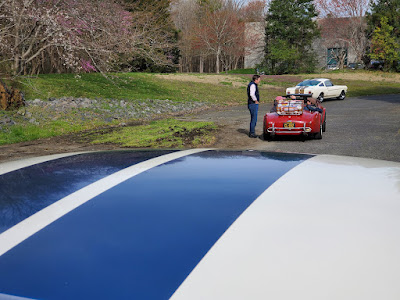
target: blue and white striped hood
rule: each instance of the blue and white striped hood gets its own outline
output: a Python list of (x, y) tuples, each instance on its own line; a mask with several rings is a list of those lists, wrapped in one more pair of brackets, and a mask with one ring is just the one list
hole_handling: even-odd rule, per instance
[(70, 154), (0, 164), (0, 299), (28, 298), (33, 299), (362, 299), (400, 299), (400, 287), (397, 282), (400, 274), (400, 163), (335, 156), (196, 149), (184, 151), (119, 151)]

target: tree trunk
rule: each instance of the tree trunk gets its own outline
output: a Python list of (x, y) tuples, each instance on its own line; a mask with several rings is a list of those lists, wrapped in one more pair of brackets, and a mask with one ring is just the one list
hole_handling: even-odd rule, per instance
[(221, 51), (219, 47), (216, 54), (216, 73), (219, 74), (220, 72), (220, 55)]
[(199, 69), (199, 73), (203, 73), (204, 71), (204, 58), (201, 54), (200, 56)]
[(183, 69), (182, 65), (183, 61), (182, 57), (179, 57), (179, 72), (182, 73), (183, 71)]

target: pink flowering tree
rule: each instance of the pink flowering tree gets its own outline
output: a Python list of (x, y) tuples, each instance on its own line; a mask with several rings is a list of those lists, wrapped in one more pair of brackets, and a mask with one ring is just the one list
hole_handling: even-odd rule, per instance
[[(112, 0), (1, 0), (0, 5), (0, 63), (10, 66), (13, 75), (28, 74), (34, 74), (42, 72), (64, 72), (68, 71), (79, 72), (107, 71), (116, 70), (124, 60), (130, 60), (139, 55), (152, 55), (152, 48), (159, 47), (158, 43), (163, 44), (161, 39), (157, 37), (157, 26), (152, 26), (155, 16), (135, 13), (134, 10), (129, 12), (119, 3)], [(153, 59), (158, 61), (159, 57), (155, 55)]]

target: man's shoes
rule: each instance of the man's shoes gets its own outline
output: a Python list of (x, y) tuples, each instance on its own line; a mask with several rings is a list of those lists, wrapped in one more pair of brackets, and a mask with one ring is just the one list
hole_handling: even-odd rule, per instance
[(258, 136), (252, 133), (249, 133), (249, 137), (252, 138), (258, 138)]

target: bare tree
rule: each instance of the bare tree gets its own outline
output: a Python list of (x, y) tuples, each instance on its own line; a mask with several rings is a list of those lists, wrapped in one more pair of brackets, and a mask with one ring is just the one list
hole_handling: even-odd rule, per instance
[[(349, 47), (355, 54), (355, 61), (360, 62), (367, 46), (367, 39), (365, 34), (366, 24), (365, 15), (369, 7), (370, 0), (315, 0), (316, 6), (319, 11), (320, 15), (324, 17), (320, 22), (321, 26), (321, 33), (326, 42), (326, 46), (329, 48), (334, 48), (336, 43), (339, 48)], [(343, 56), (343, 53), (339, 55)]]
[(172, 14), (176, 27), (180, 30), (179, 42), (181, 53), (181, 58), (180, 71), (191, 71), (195, 70), (201, 73), (205, 70), (219, 73), (221, 71), (237, 68), (243, 62), (243, 58), (246, 52), (246, 46), (252, 43), (253, 38), (245, 35), (245, 22), (259, 22), (264, 20), (264, 15), (265, 1), (249, 1), (251, 2), (228, 0), (174, 0), (172, 7)]
[(204, 46), (207, 49), (214, 55), (215, 59), (216, 73), (220, 73), (221, 69), (220, 62), (226, 70), (230, 69), (231, 62), (237, 61), (244, 56), (246, 43), (245, 30), (245, 20), (241, 17), (243, 14), (243, 7), (242, 2), (230, 0), (221, 0), (216, 2), (216, 4), (212, 9), (208, 8), (203, 12), (200, 25), (198, 29), (198, 35), (201, 42)]
[(251, 1), (247, 2), (247, 4), (242, 6), (241, 13), (241, 18), (246, 22), (264, 22), (265, 20), (265, 16), (267, 4), (267, 0), (253, 0), (255, 1)]
[(197, 32), (199, 17), (198, 19), (200, 8), (198, 2), (194, 0), (176, 0), (172, 2), (171, 9), (171, 14), (176, 27), (179, 31), (179, 39), (178, 43), (181, 55), (180, 64), (180, 71), (191, 72), (193, 71), (193, 62), (197, 57), (199, 61), (199, 72), (203, 74), (204, 68), (204, 60), (209, 54), (207, 50), (203, 48), (198, 39)]

